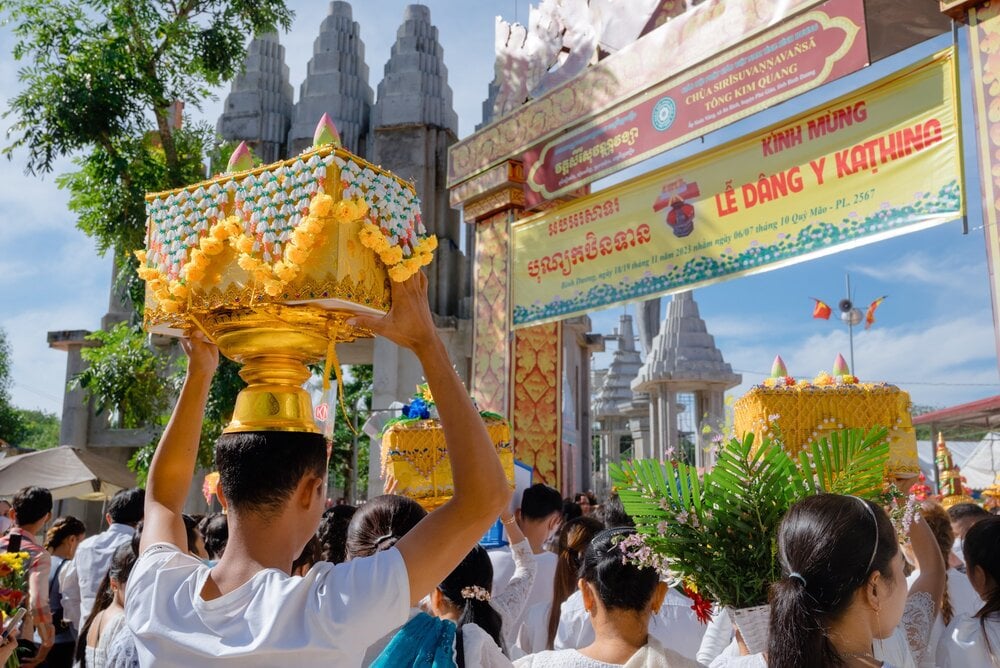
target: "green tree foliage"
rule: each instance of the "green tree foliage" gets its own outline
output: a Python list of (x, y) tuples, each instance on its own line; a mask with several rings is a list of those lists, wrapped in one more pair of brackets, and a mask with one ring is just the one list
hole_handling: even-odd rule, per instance
[[(368, 485), (368, 467), (369, 437), (360, 430), (370, 413), (373, 382), (373, 365), (351, 365), (344, 375), (344, 402), (352, 418), (359, 399), (363, 397), (364, 403), (369, 409), (357, 415), (358, 429), (358, 486), (359, 496), (363, 497)], [(339, 405), (329, 407), (335, 425), (330, 463), (331, 484), (346, 490), (350, 475), (351, 451), (354, 434), (348, 425), (349, 421), (343, 414)]]
[[(204, 156), (217, 150), (214, 136), (207, 126), (177, 128), (172, 121), (175, 101), (196, 106), (211, 96), (211, 88), (231, 79), (242, 66), (248, 36), (290, 26), (293, 15), (282, 0), (125, 0), (116, 3), (102, 0), (0, 0), (0, 20), (11, 25), (16, 39), (13, 56), (22, 66), (17, 72), (22, 91), (10, 100), (6, 116), (13, 118), (9, 144), (3, 151), (10, 159), (16, 151), (26, 151), (26, 173), (48, 174), (59, 157), (73, 156), (78, 170), (58, 177), (57, 184), (70, 192), (70, 208), (77, 216), (78, 227), (96, 240), (100, 250), (113, 252), (135, 310), (131, 333), (119, 329), (103, 339), (101, 352), (93, 352), (97, 367), (79, 380), (103, 408), (113, 410), (122, 427), (161, 422), (171, 380), (153, 377), (166, 372), (166, 365), (144, 346), (138, 326), (143, 308), (143, 285), (135, 278), (133, 252), (144, 246), (144, 194), (182, 186), (205, 177)], [(230, 410), (239, 381), (232, 369), (221, 370), (210, 397), (202, 443), (217, 435), (222, 415)], [(140, 472), (148, 453), (136, 455)]]
[(26, 435), (17, 445), (34, 450), (46, 449), (60, 445), (60, 418), (55, 414), (39, 410), (18, 410), (25, 426)]
[(11, 349), (4, 330), (0, 328), (0, 439), (12, 444), (19, 445), (26, 435), (26, 426), (19, 411), (12, 406), (10, 399), (10, 388), (13, 382), (11, 376)]
[[(27, 167), (29, 173), (49, 172), (56, 157), (102, 148), (112, 160), (124, 156), (117, 140), (142, 138), (152, 128), (159, 134), (165, 156), (168, 186), (185, 185), (171, 121), (171, 105), (177, 100), (197, 104), (211, 95), (211, 88), (231, 79), (242, 66), (246, 36), (279, 28), (289, 29), (293, 15), (280, 0), (125, 0), (111, 3), (100, 0), (1, 0), (0, 10), (12, 24), (16, 40), (13, 57), (27, 64), (18, 72), (23, 91), (11, 100), (13, 148), (25, 147), (29, 155)], [(156, 127), (148, 127), (151, 116)]]
[(119, 323), (108, 331), (101, 330), (89, 335), (88, 339), (101, 345), (82, 349), (81, 355), (88, 364), (87, 368), (73, 379), (72, 384), (84, 389), (94, 400), (98, 415), (110, 411), (112, 426), (116, 428), (137, 428), (157, 423), (168, 408), (172, 392), (171, 381), (167, 376), (168, 366), (167, 358), (153, 351), (147, 344), (145, 334), (124, 323)]

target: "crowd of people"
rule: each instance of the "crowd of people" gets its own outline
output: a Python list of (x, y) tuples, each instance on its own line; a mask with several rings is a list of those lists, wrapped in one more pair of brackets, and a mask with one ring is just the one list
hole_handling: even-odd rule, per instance
[[(431, 514), (408, 497), (386, 494), (357, 506), (327, 506), (327, 445), (320, 434), (278, 431), (224, 433), (216, 445), (221, 513), (197, 518), (183, 513), (194, 474), (202, 416), (219, 352), (198, 333), (182, 343), (190, 361), (178, 401), (151, 464), (147, 488), (121, 491), (109, 502), (104, 530), (86, 539), (87, 526), (71, 516), (51, 520), (52, 496), (45, 488), (27, 487), (13, 497), (1, 548), (28, 552), (29, 614), (19, 633), (22, 644), (33, 644), (21, 665), (66, 666), (282, 666), (658, 668), (701, 666), (1000, 667), (1000, 519), (969, 503), (948, 509), (926, 502), (901, 536), (883, 508), (857, 497), (823, 494), (796, 503), (781, 523), (776, 550), (784, 576), (772, 585), (767, 650), (752, 655), (725, 610), (715, 610), (709, 625), (701, 624), (690, 600), (654, 570), (627, 558), (620, 546), (637, 532), (615, 494), (601, 503), (587, 492), (565, 500), (554, 488), (536, 483), (514, 498), (478, 413), (452, 367), (427, 309), (425, 278), (419, 275), (393, 287), (393, 307), (385, 318), (359, 316), (356, 322), (416, 353), (438, 407), (454, 478), (454, 496)], [(503, 524), (507, 544), (487, 550), (478, 543), (497, 519)], [(16, 649), (13, 637), (0, 647), (0, 663)]]

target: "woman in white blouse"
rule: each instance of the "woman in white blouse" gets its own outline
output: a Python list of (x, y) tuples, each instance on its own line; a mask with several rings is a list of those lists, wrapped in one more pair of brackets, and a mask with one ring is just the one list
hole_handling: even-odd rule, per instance
[(667, 584), (660, 582), (659, 572), (649, 568), (640, 568), (625, 559), (619, 543), (628, 536), (636, 533), (634, 528), (621, 527), (603, 531), (594, 538), (584, 555), (578, 584), (591, 617), (595, 633), (595, 642), (583, 648), (541, 652), (517, 660), (514, 665), (518, 668), (677, 668), (694, 667), (698, 664), (659, 644), (648, 632), (650, 618), (662, 605), (667, 592)]
[(458, 668), (508, 668), (511, 664), (508, 654), (504, 626), (521, 616), (534, 580), (535, 562), (530, 547), (511, 516), (502, 516), (501, 520), (507, 527), (515, 564), (515, 572), (504, 591), (494, 599), (492, 595), (493, 568), (487, 552), (477, 545), (429, 596), (430, 610), (434, 616), (455, 622), (455, 655)]
[(985, 604), (973, 615), (964, 617), (957, 625), (953, 632), (949, 649), (952, 666), (1000, 667), (1000, 517), (994, 516), (977, 521), (967, 532), (963, 542), (963, 547), (966, 569), (970, 582)]

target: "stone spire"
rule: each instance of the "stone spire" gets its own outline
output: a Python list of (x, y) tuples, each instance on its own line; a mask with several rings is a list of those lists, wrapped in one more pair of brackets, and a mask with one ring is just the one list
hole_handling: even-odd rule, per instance
[(633, 397), (631, 383), (636, 377), (642, 365), (640, 354), (635, 345), (632, 317), (624, 313), (620, 320), (620, 328), (618, 334), (618, 344), (601, 386), (594, 399), (592, 413), (595, 419), (622, 416), (631, 404)]
[(700, 315), (691, 290), (675, 294), (668, 307), (667, 314), (658, 334), (653, 338), (650, 353), (632, 385), (632, 389), (644, 391), (650, 386), (666, 382), (721, 383), (733, 387), (741, 382), (741, 376), (733, 372), (730, 364), (726, 363)]
[(260, 159), (267, 163), (281, 159), (285, 155), (286, 139), (292, 113), (294, 92), (289, 80), (289, 70), (285, 63), (285, 49), (280, 44), (276, 33), (267, 33), (254, 38), (249, 45), (244, 71), (233, 80), (231, 90), (225, 101), (223, 114), (219, 118), (217, 129), (220, 136), (229, 141), (246, 141)]
[(373, 125), (377, 127), (411, 124), (420, 124), (446, 129), (457, 135), (458, 119), (453, 107), (452, 92), (447, 81), (447, 71), (443, 59), (443, 49), (438, 40), (438, 29), (431, 24), (429, 8), (423, 5), (408, 5), (404, 11), (403, 23), (397, 31), (397, 38), (391, 50), (391, 56), (385, 67), (383, 80), (378, 86), (378, 100), (376, 104)]
[(408, 5), (386, 66), (384, 79), (378, 84), (378, 97), (373, 114), (370, 160), (413, 182), (422, 203), (422, 219), (429, 232), (438, 236), (439, 245), (434, 262), (428, 267), (429, 297), (432, 310), (440, 316), (470, 318), (471, 272), (470, 259), (461, 252), (460, 215), (450, 206), (446, 171), (448, 148), (457, 141), (457, 116), (452, 106), (452, 96), (437, 30), (431, 23), (430, 10), (424, 5)]
[[(669, 452), (680, 452), (677, 423), (679, 411), (678, 393), (694, 394), (694, 422), (698, 430), (695, 439), (706, 441), (705, 426), (710, 431), (719, 432), (724, 416), (723, 400), (725, 391), (739, 384), (742, 379), (723, 358), (699, 313), (691, 291), (685, 291), (674, 295), (658, 334), (654, 337), (646, 361), (631, 384), (632, 391), (649, 393), (650, 425), (650, 443), (641, 456), (663, 459)], [(695, 443), (695, 463), (700, 466), (711, 464), (706, 442)]]
[(320, 32), (313, 45), (313, 56), (308, 64), (307, 75), (300, 88), (299, 100), (295, 106), (293, 123), (288, 133), (289, 153), (296, 154), (312, 145), (314, 130), (323, 114), (328, 113), (338, 128), (344, 148), (359, 155), (365, 155), (368, 149), (367, 142), (374, 91), (369, 84), (369, 71), (364, 59), (364, 45), (360, 37), (359, 24), (353, 20), (351, 4), (336, 0), (330, 3), (329, 13), (320, 26)]

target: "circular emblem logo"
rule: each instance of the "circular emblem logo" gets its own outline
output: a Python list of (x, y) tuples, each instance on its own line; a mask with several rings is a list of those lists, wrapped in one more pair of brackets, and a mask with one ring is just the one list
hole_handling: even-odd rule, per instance
[(665, 131), (671, 127), (676, 117), (676, 105), (672, 98), (668, 97), (664, 97), (657, 102), (652, 111), (652, 123), (654, 128), (658, 131)]

